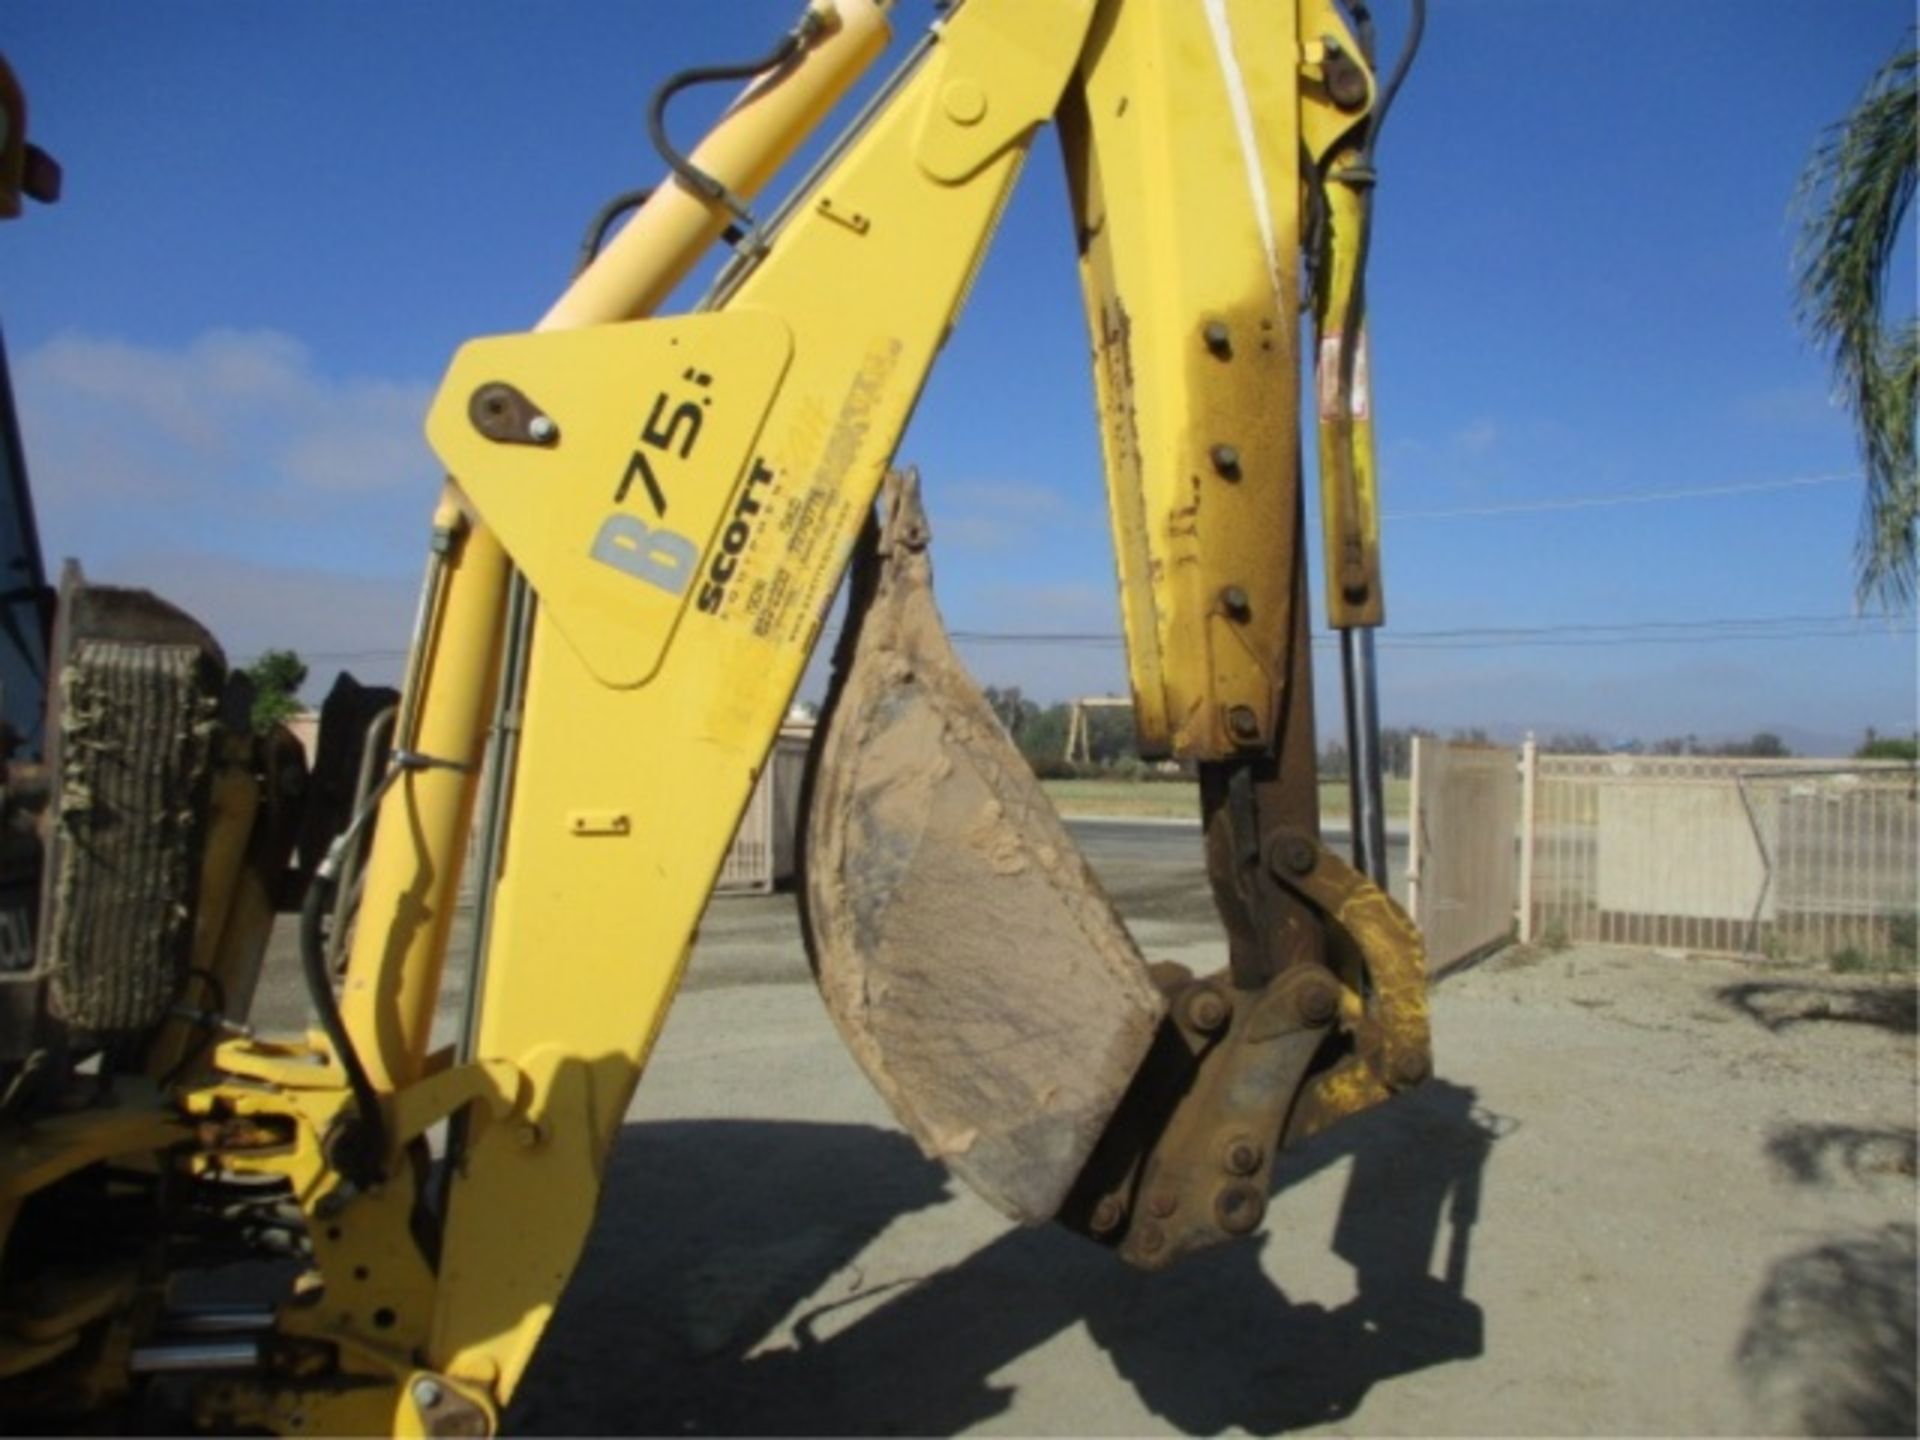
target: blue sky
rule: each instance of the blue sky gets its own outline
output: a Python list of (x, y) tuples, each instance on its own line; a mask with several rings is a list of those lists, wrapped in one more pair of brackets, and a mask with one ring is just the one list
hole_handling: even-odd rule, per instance
[[(1912, 21), (1900, 0), (1435, 0), (1425, 50), (1383, 140), (1372, 297), (1391, 624), (1381, 639), (1386, 722), (1710, 736), (1771, 727), (1834, 743), (1915, 723), (1915, 642), (1908, 621), (1803, 637), (1649, 643), (1647, 631), (1421, 638), (1424, 632), (1849, 614), (1858, 483), (1828, 481), (1662, 503), (1457, 515), (1571, 499), (1853, 475), (1857, 460), (1822, 366), (1791, 325), (1789, 195), (1818, 129), (1844, 112)], [(67, 167), (67, 198), (0, 231), (0, 301), (50, 555), (79, 554), (97, 578), (152, 584), (202, 613), (239, 657), (284, 642), (371, 677), (395, 670), (436, 477), (418, 422), (446, 359), (463, 338), (529, 324), (565, 278), (583, 220), (611, 192), (656, 178), (642, 122), (650, 85), (679, 65), (755, 53), (799, 10), (797, 0), (519, 4), (482, 0), (265, 6), (195, 0), (67, 0), (6, 10), (0, 40), (32, 98), (35, 134)], [(956, 631), (1117, 630), (1087, 356), (1057, 151), (1043, 135), (972, 301), (900, 454), (923, 466), (935, 519), (942, 602)], [(1122, 688), (1122, 657), (1114, 645), (967, 645), (977, 675), (1050, 699)], [(903, 0), (896, 49), (931, 15), (926, 0)], [(1912, 313), (1913, 241), (1907, 236), (1894, 306)], [(1388, 45), (1404, 8), (1381, 0)], [(1338, 688), (1323, 668), (1323, 717)]]

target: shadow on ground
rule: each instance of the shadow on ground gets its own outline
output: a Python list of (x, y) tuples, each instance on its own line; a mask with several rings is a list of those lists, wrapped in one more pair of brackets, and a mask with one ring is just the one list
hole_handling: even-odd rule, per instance
[[(539, 1433), (954, 1433), (1008, 1411), (1014, 1390), (994, 1377), (1022, 1354), (1079, 1325), (1167, 1427), (1208, 1433), (1235, 1425), (1264, 1433), (1348, 1416), (1374, 1384), (1483, 1351), (1483, 1315), (1465, 1292), (1483, 1169), (1499, 1126), (1476, 1109), (1474, 1091), (1437, 1080), (1412, 1095), (1342, 1126), (1286, 1157), (1278, 1183), (1291, 1184), (1340, 1161), (1352, 1162), (1333, 1247), (1353, 1268), (1358, 1294), (1335, 1309), (1288, 1299), (1261, 1270), (1261, 1246), (1321, 1243), (1283, 1234), (1201, 1255), (1160, 1276), (1139, 1275), (1096, 1246), (1055, 1228), (1011, 1231), (954, 1266), (884, 1285), (868, 1285), (854, 1266), (865, 1246), (897, 1217), (944, 1202), (953, 1192), (945, 1174), (897, 1134), (862, 1126), (740, 1120), (631, 1125), (618, 1146), (596, 1236), (507, 1421), (512, 1430)], [(814, 1306), (795, 1320), (795, 1342), (754, 1352), (767, 1333), (810, 1296)], [(1444, 1258), (1438, 1279), (1429, 1273), (1436, 1247)]]
[(1916, 1426), (1916, 1230), (1912, 1224), (1894, 1224), (1874, 1230), (1836, 1235), (1774, 1263), (1755, 1301), (1737, 1354), (1742, 1376), (1757, 1411), (1771, 1431), (1817, 1435), (1915, 1435)]
[(1842, 1178), (1867, 1183), (1886, 1177), (1913, 1177), (1916, 1173), (1916, 1156), (1920, 1146), (1913, 1128), (1867, 1127), (1830, 1123), (1804, 1123), (1777, 1127), (1766, 1142), (1768, 1157), (1784, 1177), (1801, 1185), (1829, 1185)]
[(1717, 999), (1775, 1034), (1797, 1024), (1820, 1022), (1865, 1025), (1904, 1035), (1915, 1035), (1920, 1012), (1920, 993), (1909, 983), (1866, 988), (1842, 987), (1799, 981), (1754, 981), (1725, 985), (1715, 992)]

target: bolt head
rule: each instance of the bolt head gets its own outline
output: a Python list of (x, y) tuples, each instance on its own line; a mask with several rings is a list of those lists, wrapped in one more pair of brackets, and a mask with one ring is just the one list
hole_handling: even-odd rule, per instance
[(1204, 1033), (1211, 1033), (1222, 1028), (1229, 1018), (1230, 1008), (1224, 997), (1210, 987), (1202, 987), (1191, 992), (1184, 1005), (1185, 1018), (1193, 1028)]
[(1298, 997), (1297, 1006), (1301, 1019), (1309, 1025), (1320, 1025), (1332, 1019), (1338, 1008), (1338, 992), (1334, 985), (1324, 982), (1318, 982), (1303, 988)]
[(1214, 1216), (1219, 1228), (1231, 1235), (1246, 1235), (1256, 1228), (1264, 1216), (1267, 1200), (1254, 1185), (1244, 1181), (1237, 1181), (1224, 1186), (1217, 1192), (1214, 1207)]
[(1222, 443), (1211, 446), (1210, 458), (1217, 473), (1226, 478), (1236, 480), (1241, 476), (1240, 457), (1236, 447)]
[(536, 443), (545, 444), (555, 439), (558, 433), (557, 424), (547, 415), (536, 415), (528, 423), (528, 438)]
[(1137, 1229), (1134, 1233), (1134, 1244), (1140, 1254), (1150, 1256), (1157, 1254), (1164, 1248), (1166, 1240), (1165, 1233), (1158, 1224), (1148, 1222)]
[(423, 1376), (414, 1380), (410, 1388), (410, 1395), (417, 1406), (423, 1409), (429, 1409), (439, 1405), (444, 1397), (444, 1393), (439, 1383), (430, 1377)]
[(1094, 1208), (1089, 1221), (1090, 1229), (1097, 1234), (1109, 1234), (1118, 1227), (1124, 1217), (1125, 1208), (1118, 1196), (1110, 1195), (1101, 1198)]
[(1228, 585), (1220, 593), (1221, 604), (1229, 616), (1237, 620), (1246, 620), (1250, 615), (1250, 600), (1244, 588), (1238, 585)]
[(1223, 358), (1231, 354), (1231, 335), (1228, 327), (1223, 321), (1215, 320), (1207, 323), (1203, 329), (1203, 340), (1210, 353)]
[(1223, 1166), (1229, 1173), (1239, 1176), (1251, 1176), (1258, 1170), (1264, 1158), (1263, 1148), (1248, 1135), (1237, 1135), (1230, 1138), (1223, 1148), (1222, 1157)]
[(1294, 875), (1303, 876), (1310, 873), (1318, 862), (1314, 845), (1304, 837), (1293, 836), (1282, 846), (1280, 853), (1280, 860), (1285, 869)]
[(1243, 743), (1257, 742), (1260, 737), (1259, 719), (1250, 707), (1242, 705), (1231, 707), (1227, 717), (1229, 732), (1236, 741)]

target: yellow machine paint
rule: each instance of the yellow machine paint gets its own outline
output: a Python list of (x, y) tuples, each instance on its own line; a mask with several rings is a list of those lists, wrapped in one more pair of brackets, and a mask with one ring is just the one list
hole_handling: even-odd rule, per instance
[[(197, 1128), (192, 1168), (285, 1178), (315, 1238), (313, 1281), (276, 1319), (291, 1368), (209, 1382), (196, 1397), (202, 1423), (299, 1433), (488, 1434), (522, 1375), (588, 1235), (605, 1159), (677, 986), (694, 929), (885, 472), (1039, 128), (1058, 116), (1075, 212), (1136, 713), (1147, 750), (1212, 762), (1258, 753), (1302, 707), (1299, 249), (1305, 204), (1299, 158), (1347, 155), (1372, 87), (1337, 104), (1324, 73), (1327, 52), (1359, 53), (1335, 6), (1319, 0), (969, 0), (945, 20), (831, 162), (766, 224), (766, 249), (735, 261), (703, 314), (644, 320), (730, 217), (679, 181), (665, 185), (529, 336), (476, 340), (457, 354), (432, 408), (427, 433), (448, 474), (390, 784), (381, 803), (341, 1001), (345, 1028), (378, 1093), (386, 1143), (380, 1184), (352, 1184), (336, 1147), (355, 1110), (341, 1055), (318, 1033), (301, 1041), (227, 1040), (212, 1055), (217, 1080), (72, 1141), (82, 1160)], [(887, 34), (882, 0), (842, 0), (810, 9), (799, 59), (753, 85), (691, 158), (734, 196), (750, 199), (871, 59)], [(1376, 623), (1380, 604), (1370, 418), (1319, 402), (1331, 609), (1342, 623)], [(1306, 897), (1332, 917), (1355, 916), (1356, 943), (1393, 992), (1382, 1052), (1411, 1081), (1426, 1053), (1418, 938), (1387, 899), (1329, 859)], [(484, 912), (473, 1024), (454, 1054), (428, 1048), (462, 862), (485, 769), (498, 766), (498, 869), (479, 876)], [(451, 1120), (462, 1157), (438, 1198), (438, 1251), (419, 1247), (416, 1141)], [(1314, 1129), (1387, 1093), (1352, 1065), (1324, 1074), (1298, 1124)], [(1332, 186), (1332, 314), (1354, 262), (1356, 218)], [(48, 1161), (0, 1157), (0, 1201), (46, 1183)]]

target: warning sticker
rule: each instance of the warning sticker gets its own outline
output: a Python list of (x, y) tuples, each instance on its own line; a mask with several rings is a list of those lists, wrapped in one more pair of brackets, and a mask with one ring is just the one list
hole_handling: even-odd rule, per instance
[[(699, 600), (700, 609), (747, 627), (758, 637), (782, 645), (811, 643), (823, 621), (860, 520), (859, 506), (870, 503), (869, 487), (848, 487), (873, 427), (875, 410), (895, 369), (902, 346), (890, 340), (869, 352), (850, 388), (810, 477), (800, 489), (788, 487), (786, 479), (757, 459), (742, 502), (752, 513), (738, 515), (725, 533), (712, 565), (727, 572), (716, 584), (712, 575)], [(756, 494), (756, 479), (766, 487)]]

